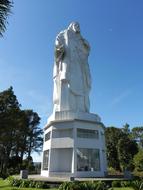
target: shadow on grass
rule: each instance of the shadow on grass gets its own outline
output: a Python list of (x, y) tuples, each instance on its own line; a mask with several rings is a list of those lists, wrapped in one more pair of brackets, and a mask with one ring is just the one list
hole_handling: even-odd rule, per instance
[(6, 185), (0, 185), (0, 189), (1, 189), (5, 188), (10, 187), (7, 183)]

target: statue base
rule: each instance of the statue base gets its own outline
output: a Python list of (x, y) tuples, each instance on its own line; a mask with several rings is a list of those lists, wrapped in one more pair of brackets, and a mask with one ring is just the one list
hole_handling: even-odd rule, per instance
[(45, 127), (44, 137), (43, 156), (43, 161), (42, 166), (41, 175), (47, 177), (104, 177), (107, 172), (107, 168), (105, 148), (104, 126), (99, 116), (95, 114), (79, 112), (75, 113), (70, 111), (64, 111), (62, 112), (56, 112), (49, 118), (46, 126)]

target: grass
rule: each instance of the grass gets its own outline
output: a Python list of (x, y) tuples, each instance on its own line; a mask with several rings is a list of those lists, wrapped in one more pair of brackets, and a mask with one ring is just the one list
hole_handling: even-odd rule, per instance
[[(38, 188), (39, 189), (33, 188), (23, 188), (11, 187), (7, 181), (5, 180), (0, 179), (0, 190), (42, 190), (44, 189), (40, 189)], [(47, 189), (50, 190), (58, 190), (55, 188), (49, 188), (51, 189)]]
[(132, 188), (124, 187), (120, 188), (113, 188), (113, 190), (134, 190)]

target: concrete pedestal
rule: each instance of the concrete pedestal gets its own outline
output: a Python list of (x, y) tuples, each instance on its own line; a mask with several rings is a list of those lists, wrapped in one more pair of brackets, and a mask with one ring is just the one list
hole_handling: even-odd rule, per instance
[(49, 118), (48, 123), (45, 128), (44, 136), (45, 136), (44, 140), (43, 153), (43, 161), (42, 166), (41, 175), (47, 177), (104, 177), (107, 170), (106, 156), (105, 149), (104, 124), (103, 126), (100, 119), (97, 115), (93, 114), (85, 113), (77, 113), (69, 112), (63, 111), (65, 112), (57, 112)]

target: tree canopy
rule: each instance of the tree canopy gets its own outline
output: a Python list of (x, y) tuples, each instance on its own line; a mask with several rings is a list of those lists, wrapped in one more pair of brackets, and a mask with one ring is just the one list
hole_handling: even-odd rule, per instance
[(0, 156), (0, 173), (6, 173), (8, 168), (11, 164), (12, 160), (18, 160), (22, 163), (23, 158), (24, 154), (27, 158), (31, 159), (31, 153), (35, 151), (40, 153), (42, 146), (43, 139), (42, 137), (43, 131), (38, 126), (40, 122), (40, 118), (37, 113), (32, 110), (21, 110), (21, 106), (18, 101), (16, 95), (15, 95), (12, 87), (10, 87), (10, 88), (0, 93)]
[(6, 27), (7, 22), (8, 24), (7, 18), (10, 13), (11, 13), (11, 9), (13, 4), (12, 1), (8, 0), (0, 0), (0, 35), (2, 38), (4, 31), (5, 33)]
[(115, 170), (119, 170), (119, 171), (128, 169), (133, 170), (133, 159), (134, 155), (138, 152), (138, 146), (135, 140), (130, 138), (130, 133), (129, 126), (127, 123), (123, 128), (109, 127), (106, 128), (105, 133), (106, 140), (107, 154), (108, 166), (114, 168)]

